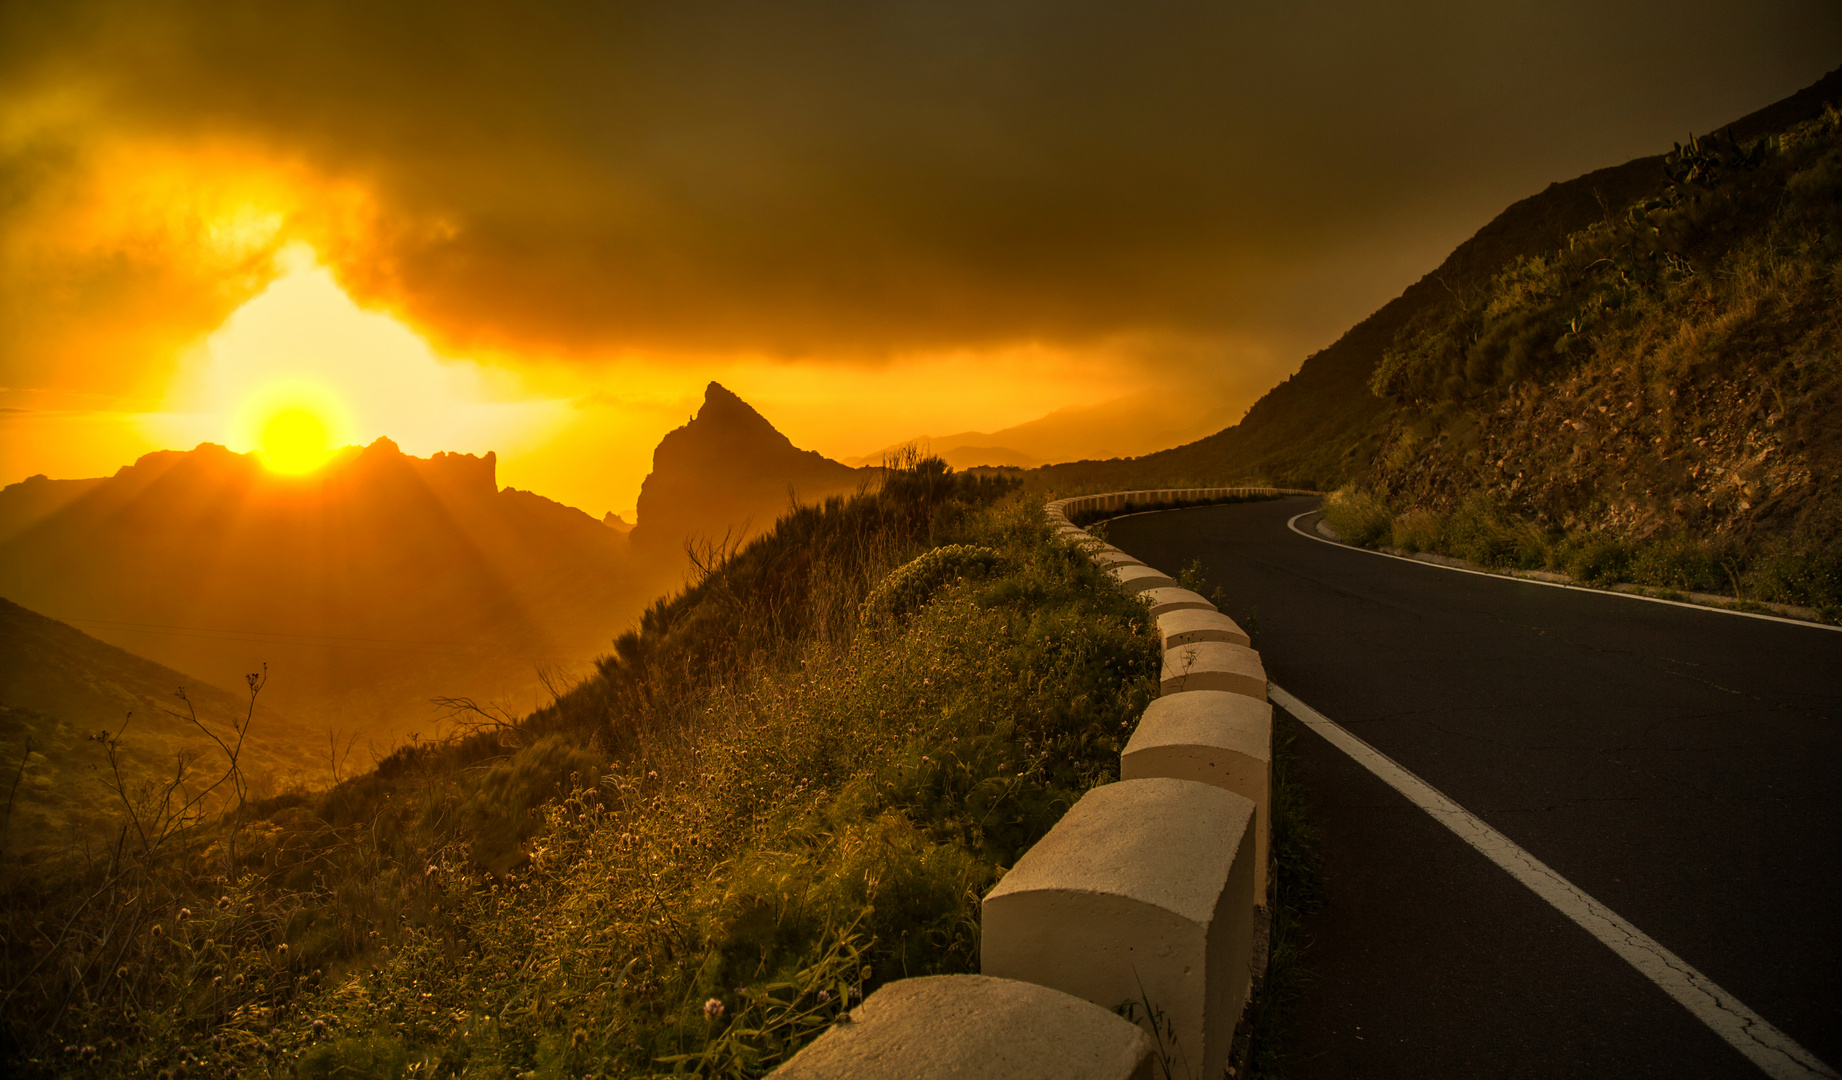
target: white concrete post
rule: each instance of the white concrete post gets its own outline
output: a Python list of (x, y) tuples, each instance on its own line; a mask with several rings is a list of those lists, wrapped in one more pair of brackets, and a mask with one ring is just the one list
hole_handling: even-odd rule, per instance
[(1251, 644), (1248, 635), (1228, 616), (1217, 611), (1199, 608), (1184, 608), (1164, 611), (1154, 617), (1166, 651), (1182, 645), (1205, 641), (1220, 641), (1245, 646)]
[(1085, 1000), (1036, 984), (976, 975), (951, 975), (901, 980), (884, 985), (849, 1014), (851, 1020), (831, 1028), (771, 1074), (778, 1080), (1152, 1080), (1154, 1043), (1140, 1028)]
[(1151, 588), (1142, 592), (1151, 602), (1151, 614), (1154, 619), (1170, 611), (1189, 609), (1216, 611), (1215, 605), (1196, 592), (1173, 585)]
[(1270, 841), (1272, 734), (1272, 706), (1267, 702), (1229, 692), (1205, 690), (1180, 693), (1154, 700), (1148, 707), (1121, 756), (1121, 781), (1164, 777), (1207, 783), (1250, 799), (1255, 805), (1254, 832), (1255, 902), (1263, 907), (1267, 903)]
[(1248, 647), (1221, 641), (1202, 641), (1180, 646), (1165, 653), (1160, 688), (1162, 695), (1202, 690), (1216, 690), (1243, 694), (1261, 701), (1266, 701), (1267, 678), (1259, 654)]
[(1176, 779), (1141, 779), (1091, 789), (983, 900), (981, 966), (985, 974), (1034, 982), (1059, 989), (1109, 1009), (1135, 1002), (1142, 1017), (1147, 1004), (1174, 1038), (1162, 1047), (1176, 1076), (1202, 1080), (1220, 1080), (1249, 987), (1254, 915), (1254, 856), (1250, 830), (1256, 811), (1252, 800), (1208, 784)]
[(1111, 568), (1107, 571), (1114, 576), (1129, 595), (1143, 592), (1150, 589), (1176, 587), (1176, 581), (1162, 572), (1143, 565), (1124, 565)]

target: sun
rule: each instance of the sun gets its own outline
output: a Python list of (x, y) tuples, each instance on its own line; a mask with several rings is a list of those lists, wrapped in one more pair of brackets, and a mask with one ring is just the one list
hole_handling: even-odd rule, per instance
[(263, 426), (260, 438), (260, 452), (267, 466), (274, 471), (287, 474), (298, 474), (312, 471), (324, 462), (330, 449), (330, 438), (326, 423), (310, 409), (290, 406), (273, 414)]
[(352, 426), (347, 409), (337, 396), (325, 386), (305, 380), (287, 380), (269, 384), (249, 396), (237, 411), (235, 441), (256, 451), (269, 471), (290, 475), (308, 474), (322, 466), (349, 437)]

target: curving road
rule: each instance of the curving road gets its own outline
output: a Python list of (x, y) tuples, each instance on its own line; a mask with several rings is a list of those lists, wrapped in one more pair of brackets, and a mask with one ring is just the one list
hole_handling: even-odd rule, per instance
[[(1111, 542), (1168, 573), (1199, 560), (1207, 583), (1226, 592), (1225, 610), (1250, 631), (1274, 682), (1427, 781), (1700, 971), (1830, 1067), (1842, 1062), (1842, 633), (1452, 571), (1317, 542), (1286, 527), (1316, 500), (1294, 499), (1130, 516), (1107, 523)], [(1615, 953), (1318, 734), (1289, 723), (1325, 853), (1329, 903), (1309, 924), (1311, 983), (1299, 1002), (1289, 1075), (1300, 1077), (1760, 1077), (1760, 1069)]]

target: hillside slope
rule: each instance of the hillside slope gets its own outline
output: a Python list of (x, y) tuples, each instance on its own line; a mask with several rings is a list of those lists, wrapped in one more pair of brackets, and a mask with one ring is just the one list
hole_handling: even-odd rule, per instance
[[(1304, 363), (1299, 371), (1263, 396), (1239, 424), (1196, 442), (1139, 458), (1049, 466), (1031, 473), (1032, 481), (1057, 490), (1202, 481), (1263, 480), (1284, 485), (1328, 489), (1365, 476), (1388, 436), (1384, 429), (1393, 417), (1392, 403), (1370, 392), (1369, 378), (1398, 337), (1417, 317), (1483, 296), (1499, 273), (1518, 259), (1556, 250), (1573, 233), (1622, 214), (1633, 203), (1658, 196), (1671, 184), (1662, 154), (1638, 159), (1553, 185), (1510, 206), (1454, 251), (1441, 265)], [(1797, 94), (1733, 122), (1722, 130), (1745, 143), (1819, 117), (1827, 106), (1842, 101), (1842, 69)]]
[[(94, 736), (106, 731), (117, 739), (124, 776), (133, 786), (170, 777), (181, 756), (196, 758), (196, 770), (210, 781), (223, 771), (221, 751), (183, 716), (187, 706), (174, 695), (181, 688), (202, 722), (224, 738), (246, 717), (250, 700), (95, 639), (69, 626), (0, 599), (0, 757), (10, 786), (29, 743), (34, 752), (22, 771), (7, 827), (7, 854), (31, 858), (84, 843), (105, 849), (122, 806), (104, 782), (111, 778), (105, 743)], [(252, 794), (261, 797), (290, 786), (322, 784), (328, 771), (325, 734), (260, 703), (260, 697), (240, 763), (252, 781)]]

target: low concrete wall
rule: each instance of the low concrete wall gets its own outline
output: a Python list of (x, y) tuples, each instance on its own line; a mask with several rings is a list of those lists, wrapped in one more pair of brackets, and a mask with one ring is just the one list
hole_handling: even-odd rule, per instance
[[(1121, 782), (1092, 789), (983, 899), (981, 961), (984, 975), (902, 980), (885, 986), (774, 1074), (790, 1078), (931, 1077), (1135, 1077), (1160, 1076), (1221, 1080), (1264, 945), (1255, 941), (1267, 901), (1270, 840), (1272, 716), (1262, 663), (1243, 630), (1205, 598), (1073, 524), (1067, 515), (1306, 492), (1238, 486), (1117, 492), (1056, 500), (1044, 508), (1054, 532), (1101, 565), (1126, 593), (1143, 599), (1157, 625), (1165, 653), (1161, 688), (1121, 755)], [(1142, 1030), (1110, 1015), (1126, 1008), (1138, 1017)]]

